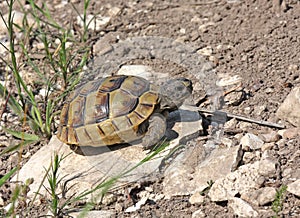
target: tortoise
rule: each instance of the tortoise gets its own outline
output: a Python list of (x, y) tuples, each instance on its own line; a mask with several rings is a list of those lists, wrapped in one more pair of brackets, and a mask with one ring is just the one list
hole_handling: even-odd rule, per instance
[(67, 144), (81, 146), (93, 146), (93, 147), (127, 143), (142, 139), (142, 144), (145, 150), (150, 148), (161, 140), (164, 136), (167, 128), (166, 117), (169, 112), (177, 109), (192, 92), (192, 85), (191, 81), (185, 78), (173, 79), (169, 80), (162, 85), (158, 86), (141, 77), (126, 75), (116, 75), (89, 82), (78, 88), (69, 95), (63, 106), (60, 117), (60, 123), (58, 128), (57, 137), (63, 142)]

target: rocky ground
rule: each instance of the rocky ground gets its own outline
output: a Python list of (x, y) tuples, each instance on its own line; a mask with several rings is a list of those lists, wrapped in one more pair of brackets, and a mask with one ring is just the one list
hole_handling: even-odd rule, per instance
[[(202, 109), (221, 109), (229, 114), (239, 115), (238, 119), (229, 119), (216, 134), (209, 128), (207, 134), (185, 141), (184, 146), (168, 159), (162, 159), (157, 163), (160, 169), (147, 178), (132, 182), (136, 178), (124, 180), (130, 184), (111, 192), (109, 196), (94, 208), (91, 217), (246, 217), (298, 217), (300, 213), (300, 116), (300, 63), (300, 2), (295, 0), (285, 1), (180, 1), (93, 1), (87, 13), (101, 15), (93, 25), (90, 42), (93, 47), (93, 57), (83, 75), (81, 83), (117, 71), (120, 65), (124, 65), (122, 73), (137, 71), (150, 72), (152, 81), (158, 78), (184, 76), (192, 80), (194, 85), (193, 102)], [(77, 16), (71, 3), (80, 10), (84, 7), (80, 1), (46, 1), (53, 16), (62, 26), (70, 25), (75, 32), (81, 26), (77, 21)], [(29, 146), (23, 151), (21, 165), (30, 169), (42, 166), (40, 157), (48, 157), (45, 153), (59, 142), (52, 139), (49, 147), (46, 142)], [(0, 174), (4, 175), (16, 165), (20, 155), (16, 153), (1, 156)], [(143, 153), (140, 148), (134, 146), (131, 151), (128, 147), (95, 157), (107, 158), (120, 157), (128, 158), (132, 150), (133, 157), (137, 152)], [(65, 172), (85, 170), (82, 157), (72, 152), (72, 159), (64, 165)], [(0, 206), (4, 208), (9, 204), (14, 185), (12, 181), (0, 188)], [(21, 126), (16, 118), (7, 107), (1, 118), (1, 126)], [(34, 217), (48, 212), (45, 198), (29, 212)], [(15, 140), (1, 130), (0, 137), (1, 151)], [(37, 51), (41, 48), (35, 38), (32, 43), (33, 59), (42, 60)], [(0, 80), (6, 81), (5, 65), (1, 62)], [(21, 204), (18, 212), (23, 216), (25, 206)], [(1, 13), (5, 14), (8, 10), (2, 2)], [(241, 121), (241, 116), (252, 120), (249, 122)], [(191, 129), (190, 124), (186, 124), (181, 129)], [(87, 184), (93, 184), (96, 180), (92, 177)], [(27, 72), (26, 77), (30, 81), (31, 72)], [(145, 169), (152, 169), (153, 165), (146, 165)], [(203, 112), (203, 118), (212, 116)], [(1, 38), (5, 40), (5, 33), (1, 32)], [(37, 86), (37, 93), (41, 93), (41, 87)], [(270, 123), (257, 123), (253, 121), (265, 121)], [(20, 177), (27, 174), (20, 171)], [(222, 113), (221, 120), (227, 117)], [(207, 93), (208, 99), (202, 100)], [(215, 101), (222, 99), (223, 104)], [(133, 37), (132, 41), (125, 41)], [(34, 190), (34, 183), (30, 189)], [(135, 68), (129, 65), (140, 66)], [(0, 101), (3, 106), (5, 101)]]

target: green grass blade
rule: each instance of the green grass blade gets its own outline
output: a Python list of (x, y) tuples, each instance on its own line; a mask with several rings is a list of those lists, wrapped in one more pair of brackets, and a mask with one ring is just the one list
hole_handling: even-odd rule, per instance
[(51, 135), (51, 124), (53, 120), (53, 115), (54, 105), (52, 101), (50, 100), (47, 101), (46, 111), (45, 126), (45, 131), (47, 135)]
[(0, 154), (0, 156), (6, 153), (9, 153), (13, 151), (19, 150), (19, 148), (23, 146), (23, 147), (29, 144), (36, 142), (37, 141), (25, 141), (23, 142), (15, 145), (11, 145), (5, 148)]
[(38, 141), (39, 139), (39, 137), (37, 135), (25, 133), (23, 132), (13, 130), (3, 127), (4, 130), (15, 137), (26, 141)]
[[(39, 28), (40, 26), (41, 21), (47, 25), (48, 25), (55, 28), (59, 30), (63, 30), (63, 29), (59, 24), (55, 22), (50, 14), (49, 9), (48, 9), (46, 4), (44, 2), (43, 4), (43, 8), (40, 8), (33, 0), (29, 0), (30, 5), (33, 10), (32, 15), (35, 19), (38, 24)], [(44, 16), (46, 17), (46, 20), (43, 20), (39, 14), (38, 16), (38, 12), (39, 12)]]
[(23, 114), (23, 110), (22, 107), (14, 97), (10, 95), (9, 94), (6, 88), (1, 84), (0, 85), (0, 96), (4, 99), (8, 97), (6, 96), (10, 96), (8, 98), (8, 104), (13, 111), (14, 113), (18, 115), (18, 117), (22, 117), (24, 113)]
[(0, 188), (17, 170), (17, 167), (15, 167), (11, 170), (0, 179)]

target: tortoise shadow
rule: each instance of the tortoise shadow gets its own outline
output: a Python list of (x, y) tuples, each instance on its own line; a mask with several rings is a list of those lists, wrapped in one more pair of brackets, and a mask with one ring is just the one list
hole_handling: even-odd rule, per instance
[(91, 146), (79, 146), (69, 145), (70, 149), (74, 152), (79, 155), (88, 156), (93, 156), (105, 153), (111, 152), (125, 148), (130, 146), (139, 144), (141, 140), (138, 141), (130, 143), (114, 144), (116, 145), (102, 146), (97, 147)]

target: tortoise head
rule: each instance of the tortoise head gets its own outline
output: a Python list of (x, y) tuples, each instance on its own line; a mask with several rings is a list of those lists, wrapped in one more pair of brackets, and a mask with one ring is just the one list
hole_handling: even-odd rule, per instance
[(193, 89), (191, 81), (185, 78), (178, 78), (180, 79), (175, 79), (169, 80), (165, 83), (161, 85), (160, 90), (160, 96), (161, 94), (160, 101), (161, 109), (176, 109), (181, 106), (186, 99), (191, 95)]

